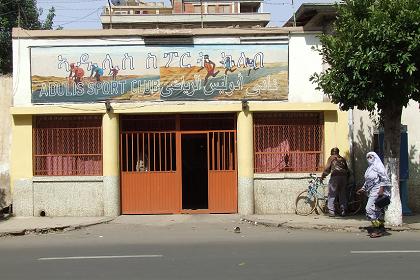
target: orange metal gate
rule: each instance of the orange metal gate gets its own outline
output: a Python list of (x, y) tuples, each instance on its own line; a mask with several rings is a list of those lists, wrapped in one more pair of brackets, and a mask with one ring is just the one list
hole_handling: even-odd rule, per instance
[[(191, 213), (190, 209), (182, 209), (182, 166), (181, 135), (186, 134), (207, 134), (208, 200), (208, 209), (199, 209), (198, 213), (237, 213), (237, 189), (236, 130), (188, 130), (183, 127), (179, 116), (176, 116), (176, 126), (167, 125), (173, 120), (168, 116), (165, 124), (157, 125), (160, 131), (153, 131), (149, 128), (156, 127), (153, 119), (146, 119), (146, 123), (139, 129), (128, 124), (124, 124), (124, 120), (140, 122), (145, 120), (141, 117), (127, 117), (126, 119), (122, 118), (122, 129), (120, 135), (121, 189), (122, 214), (153, 214), (176, 213)], [(196, 117), (191, 119), (196, 121)]]
[(176, 167), (176, 161), (177, 147), (175, 144), (176, 132), (122, 132), (120, 141), (121, 145), (121, 166), (122, 214), (150, 214), (179, 213), (181, 202), (181, 194), (180, 177), (179, 172)]
[(209, 213), (237, 213), (237, 188), (236, 155), (236, 131), (218, 131), (216, 132), (208, 132), (208, 175), (209, 203)]

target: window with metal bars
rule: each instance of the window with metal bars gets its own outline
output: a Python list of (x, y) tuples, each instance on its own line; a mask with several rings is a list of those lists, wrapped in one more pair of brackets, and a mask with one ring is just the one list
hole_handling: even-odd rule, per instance
[(93, 176), (102, 175), (102, 116), (38, 116), (34, 118), (33, 131), (33, 157), (34, 175), (39, 176)]
[(301, 113), (295, 112), (281, 112), (277, 113), (267, 113), (255, 114), (254, 119), (254, 169), (255, 173), (308, 172), (322, 171), (323, 166), (323, 136), (324, 132), (323, 117), (322, 113), (310, 112)]
[(120, 152), (121, 168), (123, 172), (171, 172), (176, 171), (176, 147), (175, 143), (176, 115), (123, 115), (121, 118)]
[(176, 155), (175, 132), (161, 132), (153, 131), (151, 132), (122, 132), (120, 140), (121, 144), (121, 167), (123, 172), (161, 172), (176, 171)]
[(236, 139), (236, 133), (233, 131), (217, 131), (215, 132), (209, 132), (208, 136), (209, 158), (209, 170), (215, 171), (218, 170), (236, 170), (236, 151), (235, 147)]

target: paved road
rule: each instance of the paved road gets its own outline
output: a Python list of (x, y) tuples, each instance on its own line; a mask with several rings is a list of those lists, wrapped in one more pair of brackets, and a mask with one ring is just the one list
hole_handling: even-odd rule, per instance
[[(77, 231), (50, 234), (0, 238), (0, 279), (160, 279), (242, 279), (382, 279), (418, 279), (420, 259), (420, 234), (413, 232), (394, 232), (390, 235), (379, 239), (370, 239), (364, 234), (333, 232), (288, 230), (258, 226), (232, 221), (216, 223), (160, 223), (156, 225), (148, 224), (125, 224), (115, 223), (100, 225)], [(242, 230), (236, 234), (233, 229), (238, 225)]]

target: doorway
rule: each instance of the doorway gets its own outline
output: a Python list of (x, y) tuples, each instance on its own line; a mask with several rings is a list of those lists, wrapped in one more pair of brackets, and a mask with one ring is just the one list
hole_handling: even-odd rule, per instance
[(182, 146), (182, 209), (189, 209), (193, 210), (204, 209), (208, 209), (208, 155), (207, 134), (182, 134), (181, 140)]
[(120, 133), (121, 203), (121, 210), (123, 214), (213, 213), (237, 213), (237, 181), (236, 126), (234, 114), (187, 114), (171, 115), (121, 115), (120, 120)]

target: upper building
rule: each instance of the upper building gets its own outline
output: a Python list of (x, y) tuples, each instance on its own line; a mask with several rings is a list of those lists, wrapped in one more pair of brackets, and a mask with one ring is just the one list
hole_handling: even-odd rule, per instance
[(105, 6), (101, 16), (101, 21), (104, 29), (145, 28), (165, 28), (176, 29), (189, 28), (212, 27), (264, 27), (270, 22), (270, 13), (263, 13), (263, 4), (264, 0), (171, 0), (171, 7), (165, 6), (165, 2), (147, 2), (139, 0), (113, 0), (111, 6)]
[(303, 3), (294, 14), (282, 27), (301, 27), (307, 31), (314, 30), (318, 31), (321, 30), (325, 33), (332, 33), (332, 24), (336, 19), (337, 13), (337, 9), (334, 4), (328, 3)]

